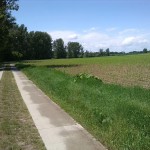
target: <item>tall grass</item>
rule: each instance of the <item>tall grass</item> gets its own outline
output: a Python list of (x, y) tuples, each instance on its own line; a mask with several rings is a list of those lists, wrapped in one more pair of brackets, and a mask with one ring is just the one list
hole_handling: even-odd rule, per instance
[(150, 121), (150, 90), (148, 90), (136, 87), (130, 88), (110, 84), (106, 84), (99, 82), (95, 79), (91, 78), (87, 79), (80, 79), (75, 82), (75, 78), (69, 75), (56, 70), (44, 67), (31, 67), (23, 66), (25, 67), (20, 66), (27, 76), (32, 80), (49, 96), (64, 109), (76, 120), (80, 123), (99, 140), (105, 145), (109, 148), (113, 150), (148, 150), (150, 147), (150, 129), (149, 125)]

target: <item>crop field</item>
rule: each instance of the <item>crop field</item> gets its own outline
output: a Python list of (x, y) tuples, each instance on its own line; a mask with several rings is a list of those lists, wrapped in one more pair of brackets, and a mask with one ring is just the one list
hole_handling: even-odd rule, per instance
[(146, 88), (150, 88), (150, 54), (146, 54), (148, 55), (137, 55), (121, 56), (117, 56), (100, 58), (96, 58), (66, 59), (56, 59), (40, 61), (29, 61), (28, 64), (39, 66), (45, 66), (50, 68), (54, 68), (58, 70), (60, 70), (69, 74), (73, 75), (81, 73), (86, 73), (91, 74), (95, 76), (97, 76), (105, 82), (108, 83), (118, 84), (126, 86), (140, 86)]
[(141, 55), (121, 56), (96, 58), (67, 59), (58, 59), (35, 61), (25, 61), (16, 65), (28, 76), (28, 78), (31, 80), (51, 98), (55, 102), (63, 108), (67, 112), (78, 122), (109, 149), (114, 150), (149, 150), (150, 146), (150, 129), (149, 125), (150, 121), (150, 54), (145, 55)]

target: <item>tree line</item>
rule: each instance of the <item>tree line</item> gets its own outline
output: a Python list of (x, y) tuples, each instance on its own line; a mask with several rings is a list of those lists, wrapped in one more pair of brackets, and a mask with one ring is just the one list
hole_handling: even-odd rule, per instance
[[(109, 48), (105, 49), (107, 50), (100, 49), (99, 52), (90, 52), (86, 50), (85, 53), (83, 46), (78, 42), (68, 42), (65, 46), (63, 39), (60, 38), (53, 41), (51, 36), (48, 33), (39, 31), (34, 31), (28, 32), (27, 27), (24, 26), (26, 25), (20, 25), (20, 26), (16, 24), (15, 19), (12, 15), (11, 12), (15, 10), (16, 12), (19, 8), (19, 7), (17, 3), (18, 0), (1, 0), (0, 3), (0, 61), (19, 60), (28, 59), (32, 60), (33, 59), (43, 59), (58, 58), (56, 59), (63, 58), (72, 58), (93, 57), (109, 56), (116, 55), (123, 55), (127, 53), (123, 52), (110, 52)], [(129, 53), (131, 54), (144, 53), (150, 52), (145, 48), (140, 52), (135, 51)]]
[(61, 58), (74, 58), (83, 57), (83, 47), (80, 43), (76, 42), (68, 42), (67, 46), (66, 44), (65, 46), (63, 39), (57, 39), (53, 41), (51, 37), (48, 33), (39, 31), (33, 31), (29, 32), (27, 31), (27, 27), (24, 26), (26, 25), (17, 25), (14, 18), (11, 13), (12, 11), (16, 11), (20, 8), (19, 7), (17, 3), (18, 0), (1, 0), (0, 3), (0, 61), (18, 60), (27, 59), (40, 59)]
[(6, 44), (2, 51), (1, 52), (1, 58), (6, 61), (13, 60), (22, 60), (27, 59), (31, 60), (36, 59), (42, 59), (61, 58), (76, 58), (83, 57), (83, 48), (81, 44), (77, 42), (68, 42), (67, 45), (65, 45), (63, 39), (60, 38), (53, 41), (52, 40), (51, 36), (48, 33), (39, 31), (33, 31), (29, 32), (27, 31), (27, 27), (24, 26), (26, 25), (20, 25), (14, 24), (9, 30), (7, 37), (5, 40)]

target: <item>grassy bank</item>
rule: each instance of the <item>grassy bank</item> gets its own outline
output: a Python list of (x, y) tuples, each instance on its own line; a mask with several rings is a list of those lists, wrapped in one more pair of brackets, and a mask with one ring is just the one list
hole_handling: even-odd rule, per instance
[(109, 84), (105, 84), (98, 80), (93, 78), (77, 78), (53, 69), (45, 67), (25, 66), (20, 65), (20, 67), (30, 79), (34, 81), (41, 89), (57, 103), (63, 108), (80, 123), (99, 140), (109, 148), (113, 150), (123, 150), (127, 149), (136, 150), (148, 150), (150, 146), (150, 130), (149, 126), (150, 118), (150, 90), (148, 90), (136, 87), (133, 88), (131, 87), (126, 88), (121, 86)]
[(4, 72), (2, 79), (0, 82), (0, 149), (3, 150), (45, 150), (45, 148), (43, 144), (36, 128), (34, 125), (32, 120), (19, 92), (13, 76), (8, 67)]

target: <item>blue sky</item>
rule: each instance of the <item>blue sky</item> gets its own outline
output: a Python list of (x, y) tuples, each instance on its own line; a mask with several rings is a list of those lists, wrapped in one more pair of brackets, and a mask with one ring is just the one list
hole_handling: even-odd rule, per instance
[(25, 24), (29, 31), (43, 31), (47, 32), (52, 36), (53, 40), (59, 38), (63, 38), (66, 44), (69, 41), (75, 41), (79, 42), (84, 46), (85, 50), (93, 51), (97, 51), (101, 48), (105, 49), (109, 47), (111, 51), (124, 51), (143, 50), (144, 47), (150, 49), (150, 14), (149, 10), (150, 6), (150, 0), (31, 0), (19, 0), (19, 11), (12, 13), (16, 18), (18, 24)]

